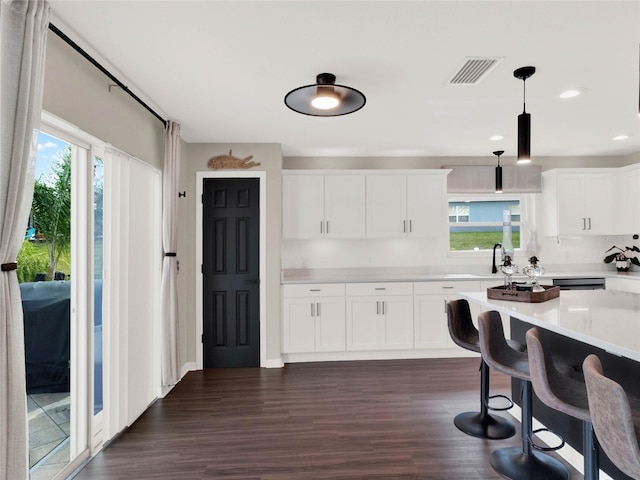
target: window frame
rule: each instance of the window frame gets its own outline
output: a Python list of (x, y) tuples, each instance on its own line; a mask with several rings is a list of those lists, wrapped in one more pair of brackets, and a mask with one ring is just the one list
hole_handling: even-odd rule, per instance
[(486, 258), (487, 254), (491, 252), (491, 249), (475, 250), (458, 250), (452, 251), (450, 244), (451, 240), (450, 233), (450, 226), (472, 226), (476, 225), (488, 226), (485, 222), (480, 224), (475, 222), (450, 222), (448, 212), (450, 202), (466, 203), (464, 202), (511, 201), (518, 201), (520, 205), (520, 220), (511, 224), (520, 227), (520, 246), (515, 249), (515, 254), (522, 254), (526, 249), (526, 245), (531, 231), (535, 230), (535, 202), (532, 194), (474, 194), (468, 195), (456, 193), (458, 194), (447, 194), (447, 231), (446, 256), (452, 258), (469, 257), (474, 258)]

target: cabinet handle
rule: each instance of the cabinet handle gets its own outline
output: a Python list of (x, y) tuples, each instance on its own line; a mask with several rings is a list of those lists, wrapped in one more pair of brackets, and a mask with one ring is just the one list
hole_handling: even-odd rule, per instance
[(326, 223), (326, 234), (329, 234), (329, 222), (328, 220), (324, 223)]
[(311, 305), (311, 316), (314, 317), (315, 315), (315, 311), (314, 307), (315, 305), (313, 302)]
[(583, 221), (583, 226), (582, 230), (586, 230), (586, 218), (583, 217), (582, 219)]
[(386, 302), (382, 301), (381, 304), (382, 302), (382, 313), (384, 316), (385, 312), (385, 306)]
[(412, 220), (409, 220), (409, 233), (413, 232), (412, 231)]
[(378, 301), (376, 301), (376, 314), (379, 315), (380, 313), (380, 302)]
[(323, 228), (323, 223), (325, 222), (321, 221), (320, 222), (320, 233), (324, 233)]
[(386, 287), (375, 287), (374, 290), (386, 290)]
[(320, 289), (309, 289), (310, 292), (319, 292), (322, 290)]
[(592, 229), (591, 224), (591, 217), (588, 217), (588, 230), (591, 230)]
[(319, 318), (321, 315), (320, 303), (316, 303), (316, 313)]
[(452, 289), (455, 287), (451, 286), (442, 286), (443, 289)]
[(406, 233), (406, 220), (404, 220), (403, 223), (403, 233)]
[(444, 313), (447, 314), (448, 314), (447, 309), (447, 300), (443, 300), (444, 304)]

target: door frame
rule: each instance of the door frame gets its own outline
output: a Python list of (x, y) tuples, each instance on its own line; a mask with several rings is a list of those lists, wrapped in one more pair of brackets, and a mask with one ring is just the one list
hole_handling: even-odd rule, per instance
[(195, 335), (196, 369), (203, 370), (203, 345), (202, 341), (203, 329), (203, 280), (201, 270), (203, 259), (203, 233), (202, 229), (203, 211), (202, 197), (203, 193), (203, 179), (218, 178), (258, 178), (260, 191), (259, 206), (260, 210), (259, 215), (259, 292), (260, 310), (259, 314), (260, 330), (260, 367), (266, 368), (266, 238), (266, 171), (198, 171), (196, 175), (196, 193), (195, 197), (196, 207), (195, 242), (195, 262), (194, 266), (196, 291), (195, 292), (195, 316), (196, 322)]

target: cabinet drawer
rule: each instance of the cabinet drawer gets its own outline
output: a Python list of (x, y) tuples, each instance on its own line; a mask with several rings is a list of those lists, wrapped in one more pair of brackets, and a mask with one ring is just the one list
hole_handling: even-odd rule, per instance
[(351, 296), (380, 295), (413, 295), (413, 284), (409, 282), (390, 282), (388, 283), (351, 283), (346, 285), (346, 295)]
[(293, 284), (283, 285), (283, 295), (285, 298), (298, 297), (314, 297), (337, 296), (345, 296), (345, 284), (341, 283), (337, 283), (335, 284)]
[(481, 281), (448, 281), (446, 282), (418, 282), (414, 283), (414, 292), (416, 295), (427, 294), (446, 294), (465, 291), (481, 291)]

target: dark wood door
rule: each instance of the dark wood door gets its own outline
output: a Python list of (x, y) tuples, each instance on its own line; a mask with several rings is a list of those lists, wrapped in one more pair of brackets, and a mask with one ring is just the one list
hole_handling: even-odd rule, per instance
[(254, 178), (203, 179), (203, 336), (204, 368), (260, 366), (259, 315), (260, 311), (259, 296), (259, 179)]

